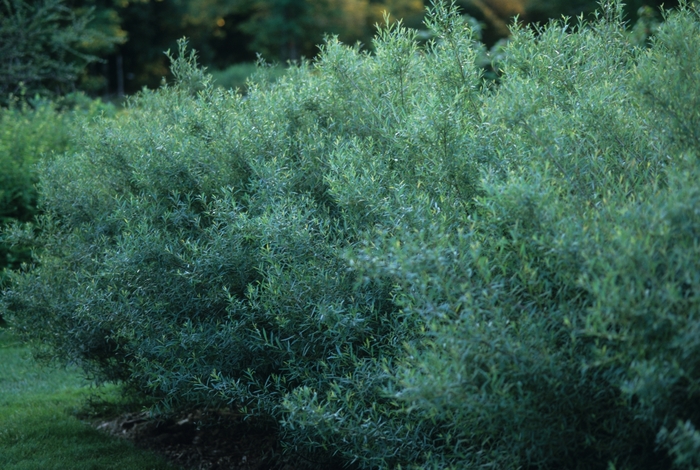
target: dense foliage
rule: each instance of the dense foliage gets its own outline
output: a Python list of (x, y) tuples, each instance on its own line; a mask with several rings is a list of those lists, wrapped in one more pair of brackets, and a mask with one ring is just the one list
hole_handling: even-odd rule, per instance
[(243, 94), (247, 93), (249, 84), (258, 84), (261, 82), (273, 82), (281, 77), (285, 74), (286, 67), (278, 65), (272, 65), (260, 60), (256, 63), (250, 62), (233, 65), (223, 70), (211, 71), (212, 81), (217, 86), (233, 90), (238, 89)]
[(107, 50), (120, 39), (115, 36), (109, 36), (102, 31), (94, 28), (92, 24), (93, 17), (90, 10), (74, 10), (67, 7), (62, 0), (42, 0), (34, 2), (26, 2), (22, 0), (1, 0), (0, 5), (0, 105), (7, 105), (10, 95), (18, 96), (25, 92), (30, 97), (38, 93), (56, 95), (74, 91), (74, 87), (87, 65), (99, 60), (94, 52)]
[[(649, 48), (636, 47), (623, 28), (621, 3), (605, 3), (597, 20), (571, 28), (555, 22), (538, 32), (518, 28), (503, 53), (499, 86), (483, 80), (472, 32), (455, 9), (436, 4), (425, 21), (436, 40), (420, 46), (415, 32), (395, 24), (378, 31), (372, 55), (329, 39), (315, 63), (302, 63), (277, 81), (250, 85), (246, 97), (214, 87), (183, 44), (171, 67), (177, 83), (133, 98), (127, 113), (92, 123), (79, 136), (78, 151), (47, 161), (40, 171), (42, 249), (36, 267), (16, 274), (0, 309), (46, 354), (78, 363), (98, 380), (120, 380), (160, 400), (163, 408), (233, 407), (244, 414), (269, 420), (292, 451), (367, 468), (688, 468), (699, 466), (700, 320), (700, 92), (700, 11), (685, 4), (660, 27)], [(37, 232), (15, 228), (9, 237), (29, 244)]]
[[(43, 0), (39, 3), (21, 0), (3, 0), (0, 4), (0, 13), (9, 12), (8, 17), (13, 19), (0, 28), (11, 28), (10, 36), (1, 32), (0, 57), (16, 58), (18, 53), (27, 58), (36, 56), (38, 65), (69, 58), (69, 77), (79, 77), (79, 89), (94, 94), (111, 95), (138, 92), (143, 86), (156, 87), (169, 74), (168, 63), (163, 51), (176, 48), (176, 41), (184, 36), (198, 52), (200, 60), (211, 70), (227, 68), (233, 64), (255, 61), (257, 54), (262, 54), (266, 60), (283, 64), (290, 60), (315, 57), (325, 34), (337, 34), (342, 42), (349, 44), (359, 41), (367, 48), (371, 48), (371, 39), (385, 12), (412, 27), (420, 28), (426, 3), (422, 0), (205, 0), (169, 1), (147, 0)], [(547, 22), (549, 18), (573, 17), (593, 11), (599, 2), (592, 0), (460, 0), (456, 3), (465, 14), (474, 16), (479, 36), (489, 47), (509, 34), (508, 27), (516, 14), (521, 22)], [(651, 17), (655, 20), (658, 5), (675, 6), (675, 0), (630, 0), (625, 3), (629, 24), (644, 23)], [(103, 59), (83, 69), (86, 57)], [(69, 25), (70, 29), (56, 28)]]
[[(16, 99), (9, 102), (7, 107), (0, 109), (0, 229), (14, 223), (21, 224), (31, 222), (37, 213), (37, 200), (38, 196), (36, 184), (38, 179), (36, 166), (41, 159), (68, 151), (73, 151), (71, 135), (79, 129), (79, 122), (105, 113), (114, 115), (114, 108), (99, 101), (93, 101), (83, 95), (76, 94), (54, 101)], [(5, 268), (16, 269), (23, 263), (31, 262), (30, 252), (33, 246), (23, 243), (15, 243), (4, 239), (0, 233), (0, 287), (5, 285), (6, 277)]]

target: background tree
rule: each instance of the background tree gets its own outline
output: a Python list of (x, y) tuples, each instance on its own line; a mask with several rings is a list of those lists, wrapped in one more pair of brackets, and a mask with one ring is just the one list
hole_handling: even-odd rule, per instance
[(375, 30), (375, 25), (383, 21), (384, 12), (388, 12), (396, 19), (402, 19), (411, 26), (419, 27), (422, 19), (424, 6), (422, 0), (391, 0), (382, 2), (366, 0), (306, 0), (301, 2), (292, 0), (250, 0), (241, 3), (240, 9), (251, 12), (250, 18), (241, 25), (241, 30), (249, 34), (253, 39), (250, 47), (266, 56), (284, 60), (296, 60), (302, 56), (311, 57), (317, 54), (317, 45), (321, 43), (324, 34), (337, 34), (344, 43), (352, 43), (359, 41), (368, 45)]
[(6, 104), (9, 95), (24, 92), (30, 94), (61, 94), (74, 89), (76, 83), (87, 65), (99, 60), (95, 53), (107, 50), (121, 39), (119, 35), (112, 35), (97, 28), (92, 23), (94, 17), (92, 8), (71, 8), (59, 0), (45, 0), (29, 3), (22, 0), (1, 0), (0, 5), (0, 100)]
[[(509, 25), (516, 16), (524, 23), (545, 23), (552, 19), (559, 19), (563, 16), (574, 17), (582, 14), (590, 16), (598, 7), (601, 2), (592, 0), (458, 0), (458, 4), (465, 13), (477, 19), (482, 25), (482, 40), (488, 45), (492, 45), (499, 40), (509, 36)], [(627, 20), (633, 23), (649, 15), (649, 8), (657, 8), (663, 5), (668, 8), (677, 6), (678, 1), (640, 0), (629, 0), (624, 6)]]
[(107, 0), (129, 40), (107, 58), (108, 64), (102, 68), (93, 67), (94, 71), (108, 76), (106, 92), (134, 92), (144, 86), (156, 87), (168, 73), (167, 57), (162, 52), (176, 49), (176, 41), (185, 35), (194, 49), (198, 50), (201, 62), (211, 69), (222, 69), (236, 63), (255, 61), (258, 52), (268, 61), (284, 63), (289, 60), (315, 56), (325, 34), (335, 34), (345, 43), (361, 42), (369, 46), (377, 23), (382, 23), (384, 11), (388, 11), (394, 19), (402, 18), (408, 26), (420, 27), (425, 3), (421, 0), (297, 0), (177, 0), (165, 2), (142, 0), (129, 2), (121, 0)]
[[(21, 0), (0, 0), (3, 32), (0, 38), (0, 83), (42, 83), (41, 88), (70, 89), (77, 80), (80, 88), (94, 93), (123, 95), (137, 91), (144, 86), (157, 87), (169, 71), (164, 51), (176, 49), (176, 41), (185, 35), (192, 47), (199, 51), (201, 63), (212, 69), (223, 69), (237, 63), (254, 61), (259, 52), (267, 61), (278, 62), (316, 56), (325, 34), (337, 35), (342, 42), (349, 44), (359, 41), (369, 48), (376, 24), (382, 24), (385, 10), (394, 19), (402, 19), (406, 26), (420, 28), (426, 2), (422, 0), (171, 0), (44, 0), (30, 5)], [(482, 24), (482, 39), (488, 46), (509, 35), (508, 26), (516, 14), (525, 22), (545, 22), (549, 19), (591, 12), (598, 4), (590, 0), (458, 0), (460, 9)], [(644, 4), (657, 8), (661, 1), (630, 0), (626, 9), (631, 22), (637, 21), (637, 13)], [(30, 74), (27, 67), (35, 69)]]

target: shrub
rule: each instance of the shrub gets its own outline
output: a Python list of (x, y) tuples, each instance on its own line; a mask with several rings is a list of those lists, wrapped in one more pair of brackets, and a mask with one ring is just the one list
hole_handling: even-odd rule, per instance
[(265, 82), (272, 82), (277, 80), (284, 74), (286, 69), (283, 66), (252, 62), (236, 64), (222, 70), (215, 70), (211, 71), (213, 82), (218, 86), (228, 89), (239, 89), (242, 93), (246, 93), (249, 80), (256, 83)]
[[(75, 130), (76, 122), (104, 113), (114, 113), (113, 107), (89, 99), (82, 95), (74, 94), (53, 102), (39, 99), (10, 101), (8, 108), (0, 108), (0, 229), (15, 222), (22, 223), (31, 222), (37, 213), (37, 176), (36, 165), (41, 159), (71, 149), (71, 133)], [(18, 269), (22, 263), (31, 261), (30, 253), (31, 245), (19, 243), (14, 246), (0, 238), (0, 285), (4, 285), (6, 278), (3, 269)]]
[[(427, 339), (411, 346), (411, 359), (399, 368), (400, 398), (440, 427), (445, 440), (444, 449), (427, 460), (436, 467), (452, 465), (458, 468), (496, 462), (498, 467), (599, 468), (607, 461), (621, 468), (667, 468), (671, 465), (653, 443), (668, 447), (679, 468), (690, 468), (697, 458), (697, 388), (696, 343), (693, 332), (698, 324), (698, 213), (697, 209), (698, 143), (691, 123), (698, 119), (697, 92), (690, 92), (700, 57), (695, 51), (699, 12), (691, 9), (670, 15), (649, 52), (628, 48), (620, 26), (604, 21), (570, 32), (552, 25), (535, 38), (530, 30), (517, 30), (505, 54), (502, 85), (488, 99), (482, 131), (489, 131), (491, 169), (482, 178), (483, 195), (459, 231), (447, 227), (428, 237), (404, 236), (364, 255), (376, 273), (394, 276), (407, 294), (404, 308), (422, 313), (430, 327)], [(619, 15), (611, 7), (604, 14), (613, 18)]]
[(698, 461), (697, 350), (699, 253), (697, 97), (693, 87), (700, 62), (699, 12), (686, 4), (666, 18), (648, 49), (634, 47), (622, 24), (620, 3), (605, 3), (597, 20), (570, 28), (556, 22), (540, 30), (516, 29), (500, 60), (503, 68), (498, 86), (483, 81), (472, 32), (454, 8), (436, 2), (425, 22), (435, 39), (421, 47), (414, 32), (394, 23), (378, 31), (372, 54), (328, 40), (315, 64), (303, 63), (274, 83), (252, 84), (246, 96), (214, 87), (182, 43), (172, 66), (176, 84), (138, 95), (125, 114), (91, 123), (80, 133), (74, 154), (58, 156), (40, 167), (42, 251), (37, 268), (16, 274), (1, 304), (26, 337), (50, 356), (77, 362), (98, 380), (120, 380), (160, 400), (162, 409), (233, 406), (246, 415), (268, 419), (290, 450), (363, 468), (670, 468), (691, 468)]
[[(0, 228), (14, 221), (29, 222), (36, 215), (37, 194), (35, 185), (37, 176), (34, 167), (41, 155), (56, 150), (60, 151), (67, 146), (68, 138), (67, 126), (63, 116), (49, 103), (41, 103), (34, 110), (25, 103), (0, 110)], [(5, 268), (18, 268), (22, 262), (30, 261), (29, 246), (12, 246), (0, 240), (0, 273)], [(0, 286), (5, 279), (3, 273), (0, 278)]]

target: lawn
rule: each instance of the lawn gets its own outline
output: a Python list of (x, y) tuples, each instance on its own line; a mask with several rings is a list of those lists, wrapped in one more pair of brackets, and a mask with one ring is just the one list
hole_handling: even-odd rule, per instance
[[(95, 429), (78, 417), (86, 414), (86, 402), (98, 396), (97, 391), (86, 382), (77, 370), (43, 367), (33, 360), (29, 349), (18, 341), (11, 328), (0, 328), (0, 460), (3, 470), (99, 469), (172, 470), (177, 469), (162, 458), (137, 448), (130, 442), (109, 436)], [(104, 404), (114, 397), (116, 387), (108, 387), (99, 392), (99, 401)]]

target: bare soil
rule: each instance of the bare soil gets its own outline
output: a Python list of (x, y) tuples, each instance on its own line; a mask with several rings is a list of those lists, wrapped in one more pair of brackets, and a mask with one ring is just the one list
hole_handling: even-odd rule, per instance
[(112, 419), (96, 421), (92, 423), (97, 429), (115, 436), (132, 441), (136, 446), (150, 450), (163, 456), (173, 463), (189, 470), (315, 470), (339, 468), (311, 462), (299, 455), (284, 454), (276, 434), (270, 431), (270, 427), (242, 420), (242, 418), (228, 411), (205, 412), (201, 411), (194, 411), (189, 413), (165, 419), (151, 417), (148, 412), (128, 413)]

